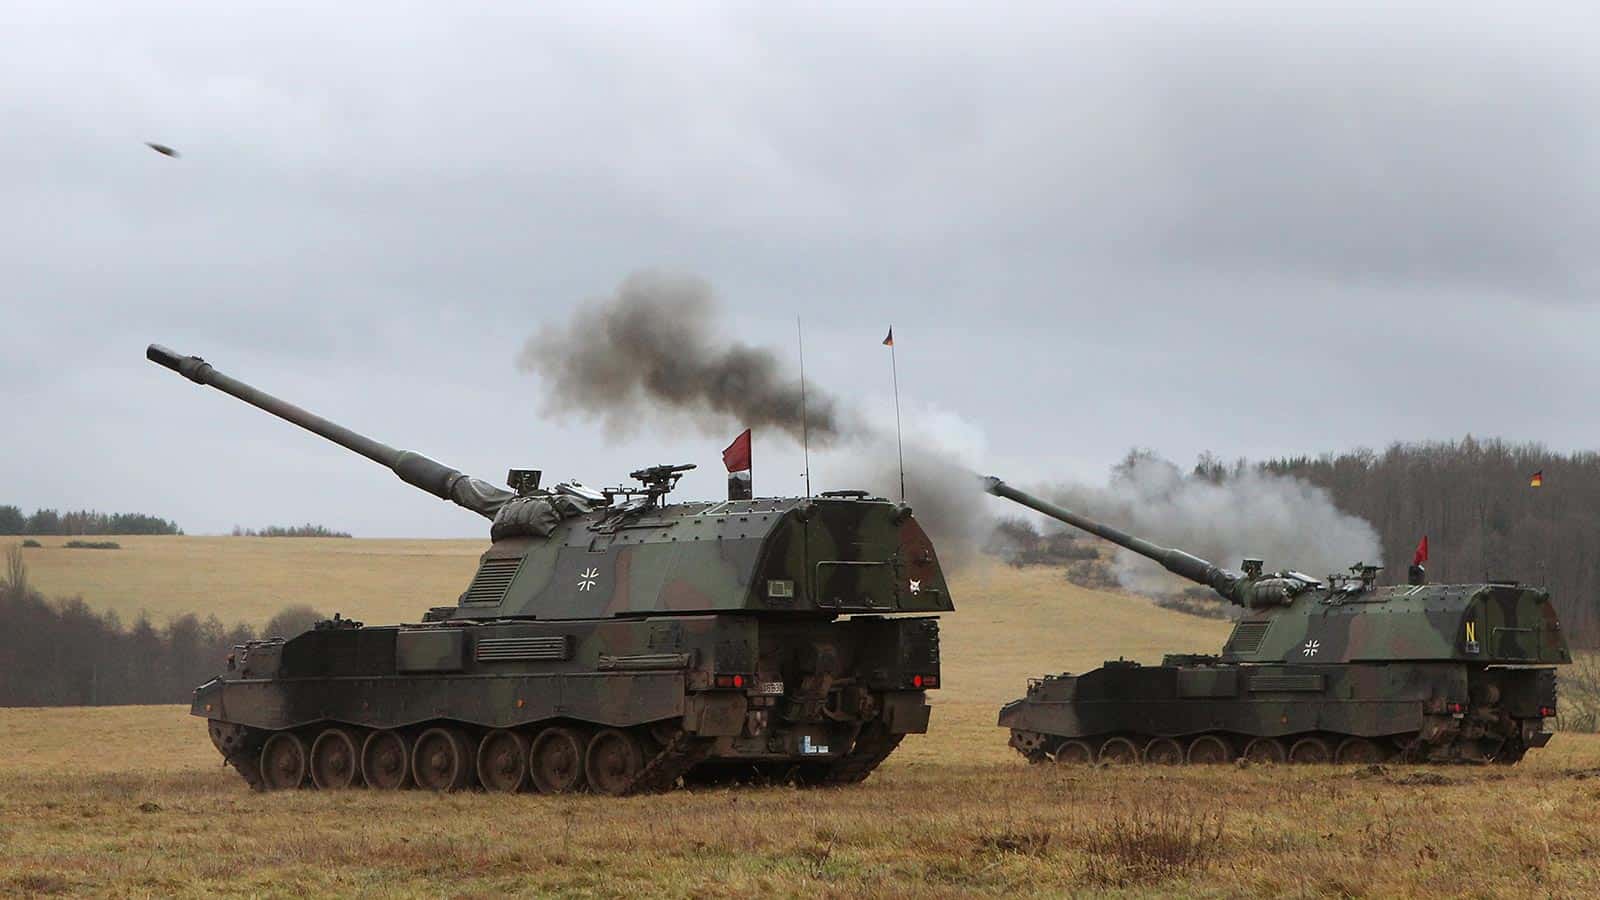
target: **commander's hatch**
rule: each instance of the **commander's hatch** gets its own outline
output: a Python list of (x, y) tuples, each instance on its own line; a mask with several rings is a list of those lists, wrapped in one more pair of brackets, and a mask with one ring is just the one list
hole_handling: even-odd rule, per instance
[(816, 607), (844, 612), (886, 612), (899, 609), (901, 589), (897, 554), (897, 530), (890, 521), (891, 507), (881, 502), (864, 501), (853, 492), (849, 495), (825, 496), (811, 503), (805, 523), (805, 546), (812, 593)]

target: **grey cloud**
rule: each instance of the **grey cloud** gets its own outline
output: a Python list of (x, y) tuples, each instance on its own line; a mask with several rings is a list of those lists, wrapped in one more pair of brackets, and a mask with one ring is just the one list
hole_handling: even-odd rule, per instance
[[(1230, 4), (1083, 4), (961, 10), (549, 6), (524, 19), (487, 6), (198, 9), (178, 3), (130, 7), (19, 4), (0, 38), (0, 204), (0, 303), (5, 305), (0, 391), (38, 437), (2, 451), (14, 479), (0, 502), (149, 509), (200, 530), (309, 517), (365, 533), (478, 533), (471, 517), (458, 520), (285, 427), (198, 397), (141, 360), (143, 344), (159, 339), (391, 440), (491, 477), (512, 463), (605, 482), (643, 461), (713, 460), (725, 440), (647, 428), (624, 440), (540, 410), (542, 387), (508, 363), (530, 331), (564, 321), (635, 269), (693, 271), (715, 287), (741, 340), (785, 358), (796, 314), (808, 322), (808, 374), (851, 408), (875, 408), (888, 391), (881, 327), (897, 326), (903, 392), (983, 426), (995, 470), (1014, 480), (1097, 474), (1131, 445), (1154, 446), (1170, 457), (1306, 452), (1472, 432), (1591, 447), (1600, 433), (1574, 415), (1600, 387), (1586, 336), (1600, 328), (1595, 288), (1597, 31), (1584, 4), (1481, 11), (1439, 4), (1287, 8)], [(796, 486), (797, 453), (764, 444), (762, 484)], [(300, 452), (343, 475), (308, 488), (282, 460)], [(715, 475), (684, 481), (686, 491), (717, 492)], [(180, 148), (177, 161), (148, 152), (146, 139)], [(824, 457), (815, 465), (845, 477), (858, 468)], [(250, 445), (248, 477), (225, 449)]]

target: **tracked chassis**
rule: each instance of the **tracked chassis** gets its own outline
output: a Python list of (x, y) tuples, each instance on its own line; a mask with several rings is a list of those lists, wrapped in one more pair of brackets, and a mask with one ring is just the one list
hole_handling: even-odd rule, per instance
[(1117, 661), (1081, 676), (1059, 675), (1031, 681), (1026, 696), (1003, 707), (998, 724), (1010, 730), (1010, 745), (1033, 762), (1181, 764), (1224, 763), (1243, 758), (1257, 763), (1369, 763), (1390, 760), (1437, 763), (1513, 763), (1551, 738), (1544, 721), (1555, 712), (1555, 678), (1550, 668), (1500, 667), (1476, 669), (1449, 664), (1364, 667), (1344, 666), (1242, 666), (1211, 657), (1170, 657), (1158, 668)]

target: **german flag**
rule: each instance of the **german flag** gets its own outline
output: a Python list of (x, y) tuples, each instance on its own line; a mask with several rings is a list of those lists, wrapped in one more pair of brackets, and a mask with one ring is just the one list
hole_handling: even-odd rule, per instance
[(1542, 470), (1543, 469), (1533, 472), (1529, 478), (1529, 486), (1532, 488), (1540, 488), (1543, 484), (1543, 477)]
[(894, 340), (892, 327), (890, 327), (886, 336), (882, 342), (883, 345), (893, 347), (894, 345)]

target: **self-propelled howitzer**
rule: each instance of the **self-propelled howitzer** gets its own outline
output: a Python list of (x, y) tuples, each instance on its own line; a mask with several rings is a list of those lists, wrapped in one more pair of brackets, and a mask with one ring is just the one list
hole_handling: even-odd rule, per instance
[(1062, 674), (1029, 681), (1027, 695), (1003, 707), (998, 724), (1011, 730), (1011, 745), (1031, 761), (1146, 763), (1225, 762), (1240, 756), (1263, 762), (1372, 762), (1392, 757), (1435, 762), (1513, 762), (1551, 738), (1544, 721), (1556, 714), (1555, 666), (1571, 660), (1554, 606), (1545, 590), (1509, 582), (1457, 585), (1429, 585), (1418, 566), (1407, 585), (1377, 585), (1377, 566), (1356, 564), (1348, 574), (1319, 579), (1294, 571), (1265, 574), (1261, 560), (1246, 559), (1240, 571), (1227, 570), (1180, 550), (1164, 548), (1012, 487), (997, 478), (987, 478), (985, 489), (1153, 560), (1176, 575), (1209, 587), (1244, 611), (1219, 655), (1168, 655), (1159, 667), (1118, 660), (1083, 675)]
[(190, 712), (208, 719), (211, 739), (226, 760), (255, 788), (401, 788), (567, 791), (585, 788), (615, 794), (664, 789), (683, 779), (700, 782), (758, 779), (840, 784), (861, 781), (909, 734), (927, 731), (926, 691), (939, 687), (938, 613), (953, 607), (933, 546), (907, 507), (856, 492), (705, 502), (668, 502), (667, 495), (688, 466), (654, 466), (631, 473), (639, 486), (597, 490), (573, 482), (542, 488), (537, 470), (511, 470), (509, 490), (368, 438), (223, 374), (204, 361), (152, 345), (147, 357), (199, 383), (217, 388), (389, 467), (407, 483), (492, 519), (490, 545), (456, 604), (430, 608), (418, 624), (369, 627), (337, 617), (299, 635), (237, 646), (223, 674), (196, 689)]

